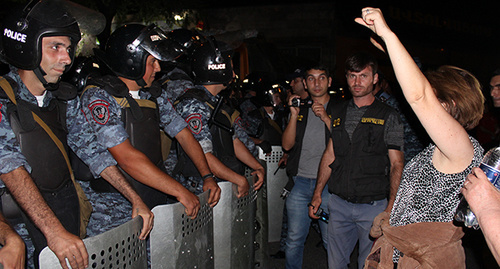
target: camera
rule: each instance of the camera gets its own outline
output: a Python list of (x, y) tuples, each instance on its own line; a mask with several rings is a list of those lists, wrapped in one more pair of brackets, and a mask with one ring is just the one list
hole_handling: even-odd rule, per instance
[(303, 100), (299, 98), (293, 98), (291, 102), (291, 107), (300, 107), (304, 106), (307, 107), (311, 107), (313, 103), (313, 101), (309, 99), (310, 100)]

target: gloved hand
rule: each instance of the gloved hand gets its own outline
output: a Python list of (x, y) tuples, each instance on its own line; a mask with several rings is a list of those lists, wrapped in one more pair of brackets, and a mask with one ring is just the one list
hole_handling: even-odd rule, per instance
[(267, 154), (267, 153), (271, 153), (272, 149), (272, 147), (270, 143), (267, 141), (265, 140), (263, 141), (259, 144), (256, 145), (259, 146), (263, 151), (263, 152)]

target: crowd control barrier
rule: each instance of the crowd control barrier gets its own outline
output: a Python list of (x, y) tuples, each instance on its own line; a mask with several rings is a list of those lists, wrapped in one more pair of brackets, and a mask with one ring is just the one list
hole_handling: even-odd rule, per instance
[(181, 269), (195, 268), (214, 269), (213, 213), (213, 209), (208, 204), (208, 196), (209, 192), (205, 192), (199, 195), (201, 207), (196, 218), (192, 219), (186, 215), (184, 206), (180, 203), (156, 206), (152, 210), (155, 216), (155, 224), (150, 236), (151, 266), (152, 269), (172, 269), (176, 268)]
[[(215, 268), (220, 269), (229, 269), (236, 268), (241, 269), (250, 268), (254, 268), (254, 244), (255, 236), (254, 232), (255, 206), (257, 191), (251, 187), (249, 193), (248, 195), (238, 199), (236, 195), (236, 185), (229, 182), (220, 182), (219, 186), (221, 189), (221, 197), (218, 205), (214, 207), (214, 242)], [(250, 186), (253, 186), (253, 178), (250, 182)]]
[(286, 169), (278, 168), (278, 163), (283, 155), (282, 148), (279, 146), (272, 146), (272, 151), (270, 156), (266, 156), (261, 154), (260, 158), (265, 159), (267, 167), (266, 172), (267, 182), (266, 180), (267, 190), (268, 222), (268, 242), (275, 242), (280, 241), (282, 221), (283, 215), (284, 199), (280, 197), (281, 192), (288, 182), (288, 177), (286, 174)]
[[(147, 258), (146, 241), (139, 239), (143, 221), (141, 217), (137, 217), (113, 229), (93, 237), (87, 238), (83, 240), (89, 255), (89, 268), (111, 268), (134, 269), (142, 269), (147, 268)], [(46, 246), (41, 252), (39, 257), (40, 269), (49, 269), (62, 268), (56, 255)], [(68, 262), (68, 267), (70, 267)]]

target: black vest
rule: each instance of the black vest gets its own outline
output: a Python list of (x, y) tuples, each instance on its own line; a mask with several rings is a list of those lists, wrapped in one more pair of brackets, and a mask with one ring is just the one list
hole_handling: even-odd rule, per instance
[[(72, 178), (65, 159), (60, 150), (54, 142), (41, 126), (33, 119), (32, 111), (43, 120), (62, 143), (65, 150), (68, 152), (69, 148), (67, 144), (66, 109), (66, 101), (76, 97), (76, 90), (63, 96), (60, 93), (60, 98), (53, 98), (48, 107), (40, 107), (22, 100), (16, 96), (17, 106), (10, 101), (7, 110), (8, 116), (10, 121), (11, 127), (20, 145), (21, 151), (32, 168), (31, 176), (38, 188), (42, 191), (56, 191), (61, 187), (65, 186), (68, 181)], [(61, 83), (59, 91), (72, 91), (71, 86)], [(16, 93), (17, 84), (12, 79), (5, 77)], [(0, 96), (3, 98), (8, 98), (2, 88)], [(58, 96), (56, 92), (53, 92), (54, 96)]]
[[(261, 123), (259, 127), (257, 138), (262, 140), (267, 141), (274, 146), (281, 146), (281, 139), (283, 131), (281, 128), (279, 121), (271, 119), (267, 114), (263, 107), (255, 110), (250, 113), (251, 115), (260, 119)], [(281, 115), (277, 112), (275, 112), (276, 120)]]
[[(230, 108), (223, 104), (214, 116), (213, 114), (217, 104), (211, 101), (207, 93), (200, 89), (194, 88), (188, 90), (181, 96), (177, 99), (176, 104), (186, 99), (191, 99), (193, 98), (205, 103), (210, 107), (211, 117), (212, 121), (208, 123), (212, 137), (213, 154), (225, 165), (235, 172), (241, 175), (244, 173), (244, 167), (236, 157), (233, 144), (234, 124), (235, 119), (239, 116), (239, 112)], [(197, 169), (194, 164), (181, 147), (177, 143), (178, 162), (174, 170), (174, 174), (180, 173), (187, 177), (188, 176), (201, 177)]]
[(335, 108), (332, 115), (332, 137), (335, 155), (335, 160), (330, 166), (332, 169), (331, 177), (328, 183), (329, 191), (348, 201), (355, 203), (365, 203), (386, 198), (389, 192), (390, 179), (389, 181), (390, 162), (388, 155), (388, 149), (384, 141), (385, 127), (388, 118), (392, 111), (390, 107), (376, 100), (369, 107), (360, 120), (350, 139), (345, 128), (345, 122), (347, 107), (351, 101), (346, 101)]
[[(94, 79), (91, 83), (100, 87), (113, 96), (122, 109), (121, 119), (129, 136), (130, 143), (135, 148), (140, 151), (148, 157), (150, 161), (163, 171), (165, 171), (163, 161), (161, 147), (161, 136), (159, 113), (155, 99), (161, 94), (161, 90), (152, 92), (152, 100), (134, 99), (130, 96), (127, 86), (118, 78), (114, 76), (106, 76), (98, 79)], [(126, 177), (136, 190), (148, 207), (152, 208), (157, 205), (164, 203), (166, 195), (155, 189), (141, 183), (134, 179), (127, 173), (121, 169)], [(116, 191), (111, 187), (105, 188), (101, 185), (107, 185), (103, 182), (99, 182), (98, 187), (94, 184), (100, 191)]]
[[(297, 120), (296, 132), (295, 143), (290, 151), (286, 168), (288, 176), (295, 176), (297, 175), (301, 152), (304, 135), (307, 127), (307, 122), (309, 107), (301, 106), (300, 109)], [(331, 96), (327, 106), (326, 111), (329, 117), (332, 118), (332, 111), (337, 102)], [(327, 144), (330, 136), (330, 132), (328, 127), (325, 123), (324, 133), (325, 131), (325, 145)]]

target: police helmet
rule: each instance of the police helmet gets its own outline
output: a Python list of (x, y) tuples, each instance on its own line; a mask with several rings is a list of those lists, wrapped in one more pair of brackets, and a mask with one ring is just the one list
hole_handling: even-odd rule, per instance
[(94, 51), (97, 57), (101, 60), (117, 75), (129, 79), (137, 81), (140, 86), (146, 85), (142, 78), (145, 73), (147, 56), (151, 55), (160, 61), (173, 61), (184, 52), (182, 47), (168, 38), (165, 33), (154, 24), (147, 26), (139, 24), (127, 24), (117, 29), (112, 33), (107, 42), (105, 48), (105, 54), (98, 50)]
[(191, 57), (191, 63), (192, 73), (196, 84), (204, 85), (221, 84), (227, 85), (233, 78), (232, 55), (232, 51), (227, 44), (221, 42), (217, 42), (213, 36), (208, 36), (206, 42), (203, 43), (198, 47), (193, 50)]
[(256, 92), (256, 97), (258, 101), (259, 106), (270, 106), (275, 107), (279, 105), (280, 105), (277, 101), (274, 96), (275, 94), (279, 94), (278, 95), (281, 100), (283, 93), (287, 90), (279, 83), (274, 83), (266, 82), (262, 84), (262, 85)]
[[(74, 49), (81, 37), (80, 30), (76, 20), (69, 12), (61, 0), (33, 0), (22, 9), (14, 10), (6, 18), (3, 23), (2, 50), (1, 55), (6, 62), (20, 69), (29, 70), (39, 69), (40, 64), (42, 57), (42, 38), (49, 36), (68, 36), (72, 44), (72, 48), (69, 53), (73, 62), (75, 53)], [(70, 68), (69, 64), (66, 68), (66, 71)]]
[(204, 37), (198, 34), (197, 32), (193, 31), (183, 28), (179, 28), (171, 31), (167, 33), (167, 36), (180, 45), (185, 48), (186, 51), (189, 52), (197, 46), (203, 43)]

